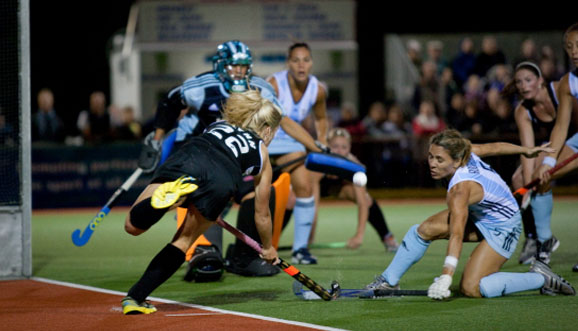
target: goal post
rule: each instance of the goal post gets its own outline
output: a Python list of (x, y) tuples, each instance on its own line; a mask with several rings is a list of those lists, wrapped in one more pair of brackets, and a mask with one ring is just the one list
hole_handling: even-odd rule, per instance
[(31, 232), (31, 175), (30, 171), (31, 163), (31, 136), (30, 132), (31, 122), (31, 115), (29, 33), (29, 0), (4, 0), (0, 5), (0, 29), (2, 33), (0, 52), (0, 73), (3, 84), (3, 92), (0, 98), (0, 163), (0, 175), (2, 179), (0, 183), (0, 252), (0, 279), (9, 279), (30, 277), (32, 273)]

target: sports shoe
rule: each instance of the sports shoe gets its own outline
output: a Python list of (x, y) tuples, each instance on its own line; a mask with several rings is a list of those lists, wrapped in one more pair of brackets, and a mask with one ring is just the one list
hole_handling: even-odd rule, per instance
[(142, 303), (138, 303), (136, 300), (129, 296), (125, 296), (121, 302), (123, 310), (123, 314), (127, 315), (144, 314), (150, 314), (155, 312), (158, 310), (154, 306), (147, 301), (143, 301)]
[(384, 239), (384, 244), (388, 252), (395, 252), (398, 250), (399, 246), (399, 244), (391, 233), (390, 233), (386, 235)]
[(574, 272), (578, 272), (578, 264), (574, 265), (574, 266), (572, 270)]
[(394, 286), (390, 285), (382, 275), (378, 275), (373, 282), (365, 286), (366, 291), (367, 290), (396, 290), (400, 289), (400, 288), (399, 284)]
[(274, 266), (259, 258), (257, 254), (238, 253), (235, 249), (235, 244), (230, 244), (227, 250), (226, 256), (225, 267), (228, 272), (249, 277), (261, 277), (274, 276), (280, 272), (280, 268)]
[(531, 264), (535, 259), (535, 257), (537, 253), (537, 240), (530, 238), (527, 237), (525, 241), (521, 252), (519, 258), (519, 263), (522, 264)]
[(195, 183), (194, 185), (195, 178), (188, 176), (182, 176), (174, 181), (170, 182), (166, 182), (159, 186), (153, 193), (151, 200), (151, 204), (154, 208), (159, 209), (167, 208), (171, 206), (178, 201), (180, 197), (191, 193), (195, 191), (198, 187)]
[(538, 259), (547, 264), (551, 263), (550, 262), (551, 253), (555, 251), (559, 247), (560, 243), (558, 239), (554, 236), (551, 237), (551, 238), (543, 243), (538, 243), (538, 250), (537, 259)]
[(541, 294), (554, 295), (558, 294), (570, 295), (574, 295), (576, 294), (575, 290), (570, 283), (560, 276), (554, 273), (547, 264), (537, 259), (532, 265), (529, 271), (532, 272), (538, 273), (544, 276), (545, 282), (541, 290)]
[(292, 263), (295, 264), (317, 264), (317, 259), (309, 252), (307, 248), (304, 247), (292, 253)]

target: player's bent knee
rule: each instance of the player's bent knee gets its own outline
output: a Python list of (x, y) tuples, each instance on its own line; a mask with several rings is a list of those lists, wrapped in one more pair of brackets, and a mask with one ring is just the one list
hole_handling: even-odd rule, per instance
[(169, 208), (159, 209), (155, 209), (151, 204), (151, 198), (147, 198), (134, 205), (131, 209), (125, 223), (125, 231), (130, 234), (134, 235), (138, 235), (147, 230), (153, 225), (161, 219)]
[(474, 298), (478, 298), (482, 297), (481, 290), (481, 281), (477, 280), (462, 280), (461, 286), (460, 290), (465, 296)]

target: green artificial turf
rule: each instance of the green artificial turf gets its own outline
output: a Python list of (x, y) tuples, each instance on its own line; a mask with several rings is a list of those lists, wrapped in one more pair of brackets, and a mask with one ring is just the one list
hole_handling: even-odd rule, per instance
[[(183, 282), (185, 265), (170, 279), (151, 295), (158, 297), (230, 310), (353, 330), (415, 329), (540, 330), (574, 330), (578, 321), (578, 297), (542, 296), (537, 290), (495, 299), (471, 299), (457, 295), (457, 284), (467, 257), (477, 244), (466, 243), (464, 247), (452, 288), (453, 298), (444, 302), (437, 302), (425, 297), (400, 297), (381, 299), (342, 299), (331, 302), (299, 300), (291, 291), (293, 279), (283, 273), (267, 278), (248, 278), (226, 273), (220, 282), (199, 284)], [(33, 213), (33, 272), (34, 276), (98, 287), (125, 292), (139, 278), (151, 259), (170, 239), (174, 233), (176, 223), (172, 214), (167, 216), (143, 235), (135, 238), (123, 232), (123, 224), (126, 210), (113, 210), (97, 228), (88, 244), (82, 247), (73, 246), (70, 236), (75, 228), (84, 229), (94, 214), (90, 212)], [(368, 224), (364, 243), (358, 251), (342, 248), (318, 249), (311, 252), (318, 257), (319, 264), (312, 266), (298, 266), (300, 270), (327, 288), (332, 280), (338, 280), (343, 288), (360, 288), (373, 280), (374, 276), (381, 273), (394, 256), (386, 252), (374, 231)], [(561, 242), (560, 248), (552, 256), (552, 269), (577, 286), (578, 274), (571, 271), (572, 266), (578, 262), (578, 201), (555, 199), (552, 230)], [(356, 208), (351, 204), (338, 205), (333, 204), (320, 207), (316, 242), (343, 242), (353, 235), (356, 225)], [(390, 204), (381, 205), (390, 228), (400, 243), (408, 228), (445, 207), (441, 200), (437, 202)], [(411, 268), (400, 282), (402, 289), (426, 289), (440, 272), (445, 253), (447, 241), (432, 243), (424, 258)], [(506, 263), (502, 271), (513, 272), (527, 272), (529, 267), (516, 263), (524, 239), (522, 239), (512, 259)], [(292, 237), (292, 225), (281, 236), (281, 245), (290, 245)], [(230, 223), (235, 224), (236, 211), (234, 208), (227, 217)], [(234, 240), (231, 234), (224, 233), (225, 246)], [(279, 255), (290, 261), (290, 252), (284, 251)]]

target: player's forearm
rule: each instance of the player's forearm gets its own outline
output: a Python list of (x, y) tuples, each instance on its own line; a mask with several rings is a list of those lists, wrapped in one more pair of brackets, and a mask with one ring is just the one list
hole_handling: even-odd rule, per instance
[(269, 212), (263, 215), (261, 215), (256, 212), (255, 215), (255, 224), (258, 232), (261, 239), (262, 246), (265, 248), (270, 248), (272, 245), (272, 227), (271, 216)]
[(318, 140), (322, 143), (326, 145), (327, 145), (327, 143), (328, 123), (327, 118), (321, 118), (323, 119), (316, 120), (315, 123)]
[(473, 145), (474, 153), (481, 157), (493, 156), (506, 155), (512, 155), (523, 154), (527, 153), (530, 149), (529, 147), (525, 147), (509, 143), (501, 142), (494, 143), (490, 143), (478, 145)]
[(308, 150), (317, 152), (321, 152), (320, 148), (316, 146), (315, 141), (307, 131), (299, 124), (285, 115), (281, 121), (281, 126), (284, 131), (289, 135), (305, 146)]

